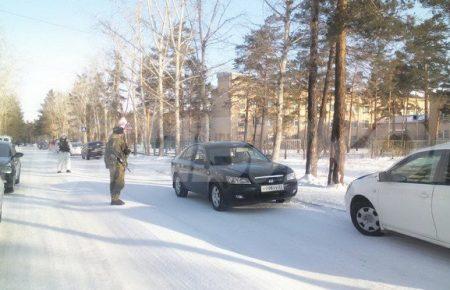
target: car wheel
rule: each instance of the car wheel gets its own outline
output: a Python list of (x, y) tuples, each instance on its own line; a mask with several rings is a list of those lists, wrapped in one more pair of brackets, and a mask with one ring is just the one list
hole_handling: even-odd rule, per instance
[(12, 179), (8, 181), (5, 185), (5, 193), (13, 193), (15, 189), (15, 180), (14, 182), (13, 177), (10, 178)]
[(361, 233), (368, 236), (378, 236), (382, 235), (378, 214), (376, 210), (372, 204), (368, 201), (358, 201), (351, 205), (351, 215), (352, 221), (356, 229)]
[(19, 184), (20, 182), (21, 173), (21, 169), (20, 169), (17, 179), (15, 180), (15, 184)]
[(217, 184), (213, 184), (211, 187), (210, 192), (210, 198), (213, 208), (217, 211), (223, 211), (227, 209), (222, 192), (220, 188)]
[(178, 198), (179, 197), (187, 197), (188, 193), (188, 191), (183, 184), (180, 177), (177, 175), (175, 175), (174, 178), (174, 186), (175, 192)]

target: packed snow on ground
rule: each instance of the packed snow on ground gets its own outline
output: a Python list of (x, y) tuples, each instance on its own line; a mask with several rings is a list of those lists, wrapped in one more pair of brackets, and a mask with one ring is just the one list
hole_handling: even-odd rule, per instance
[[(83, 160), (78, 157), (73, 158), (73, 173), (56, 174), (56, 153), (27, 149), (24, 151), (22, 179), (14, 194), (5, 196), (2, 222), (0, 226), (0, 289), (222, 289), (355, 289), (400, 288), (449, 289), (450, 281), (450, 250), (411, 238), (393, 234), (378, 238), (362, 236), (353, 227), (346, 212), (327, 206), (338, 207), (342, 205), (343, 190), (332, 191), (324, 187), (302, 187), (297, 201), (287, 204), (265, 204), (238, 208), (225, 212), (215, 212), (206, 198), (191, 193), (186, 199), (176, 197), (171, 186), (169, 158), (139, 156), (130, 158), (131, 173), (127, 173), (127, 184), (122, 196), (127, 205), (120, 207), (109, 206), (108, 175), (102, 160)], [(382, 169), (394, 160), (348, 160), (346, 182), (361, 174)], [(298, 177), (302, 177), (304, 162), (295, 156), (283, 162), (295, 168)], [(324, 181), (326, 162), (321, 160), (319, 179)], [(326, 206), (317, 206), (302, 201), (322, 204)]]

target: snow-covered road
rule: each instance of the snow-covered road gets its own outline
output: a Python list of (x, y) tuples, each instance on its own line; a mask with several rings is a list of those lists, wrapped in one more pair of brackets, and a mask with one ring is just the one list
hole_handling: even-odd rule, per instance
[(56, 174), (56, 157), (54, 153), (26, 149), (24, 153), (22, 182), (14, 194), (4, 197), (3, 221), (0, 225), (0, 289), (301, 289), (324, 288), (335, 289), (407, 287), (433, 289), (450, 289), (450, 250), (406, 237), (390, 234), (380, 238), (365, 237), (355, 231), (344, 211), (300, 203), (264, 205), (241, 208), (221, 213), (213, 211), (207, 200), (191, 193), (187, 199), (177, 199), (171, 188), (168, 163), (137, 158), (131, 160), (132, 173), (127, 176), (128, 183), (123, 194), (126, 205), (122, 207), (109, 206), (108, 176), (101, 160), (86, 161), (74, 157), (72, 174)]

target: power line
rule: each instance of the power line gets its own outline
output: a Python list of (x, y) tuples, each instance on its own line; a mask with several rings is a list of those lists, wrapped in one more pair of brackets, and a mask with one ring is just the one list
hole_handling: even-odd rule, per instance
[(77, 32), (82, 33), (90, 34), (90, 32), (82, 30), (72, 27), (65, 25), (52, 22), (46, 20), (33, 17), (25, 15), (19, 14), (1, 9), (0, 8), (0, 13), (8, 14), (14, 16), (21, 18), (22, 18), (33, 21), (42, 23), (53, 26)]

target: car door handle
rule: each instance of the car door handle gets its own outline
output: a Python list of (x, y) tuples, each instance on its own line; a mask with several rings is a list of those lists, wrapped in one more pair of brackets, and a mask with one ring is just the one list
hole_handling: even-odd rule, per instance
[(420, 195), (420, 197), (424, 198), (428, 198), (431, 196), (426, 192), (422, 192), (418, 195)]

